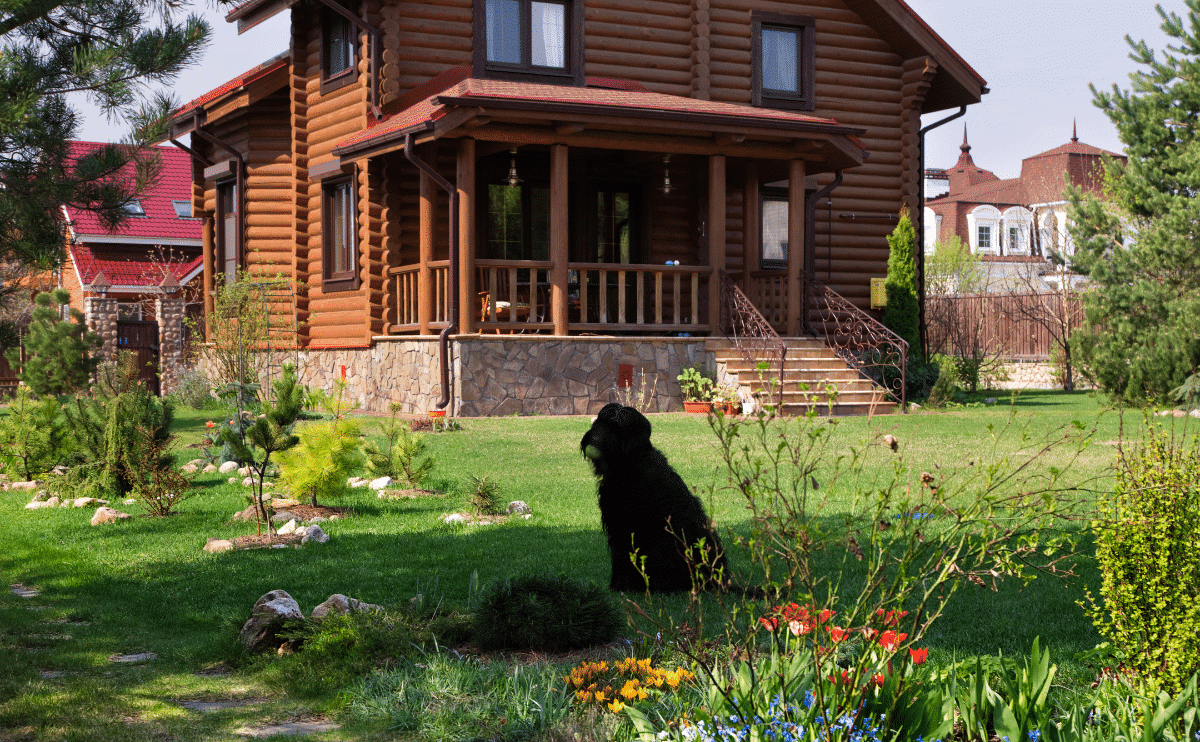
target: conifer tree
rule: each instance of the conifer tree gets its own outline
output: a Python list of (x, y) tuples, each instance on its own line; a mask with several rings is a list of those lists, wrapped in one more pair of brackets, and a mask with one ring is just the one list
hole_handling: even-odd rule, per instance
[(1113, 120), (1129, 161), (1105, 160), (1107, 191), (1103, 200), (1074, 191), (1071, 195), (1071, 233), (1077, 249), (1072, 265), (1091, 280), (1091, 288), (1084, 293), (1085, 326), (1077, 335), (1079, 362), (1085, 373), (1108, 394), (1132, 403), (1162, 400), (1200, 366), (1200, 198), (1200, 134), (1195, 123), (1200, 112), (1200, 0), (1186, 0), (1187, 19), (1158, 8), (1164, 32), (1173, 40), (1160, 60), (1145, 42), (1126, 38), (1132, 49), (1130, 56), (1142, 69), (1131, 73), (1131, 89), (1100, 92), (1093, 86), (1094, 103)]
[(907, 210), (902, 210), (897, 226), (887, 238), (890, 250), (886, 283), (887, 305), (883, 315), (883, 324), (909, 343), (909, 363), (915, 362), (920, 354), (919, 317), (919, 305), (917, 293), (915, 256), (915, 232)]
[[(68, 394), (87, 388), (92, 374), (99, 362), (99, 356), (92, 356), (92, 351), (101, 345), (101, 338), (87, 330), (82, 314), (76, 309), (66, 310), (70, 295), (64, 288), (37, 294), (28, 332), (24, 340), (26, 359), (22, 363), (19, 348), (10, 348), (6, 353), (7, 358), (21, 380), (39, 396)], [(61, 319), (65, 313), (70, 319)]]
[[(59, 267), (64, 247), (61, 206), (65, 204), (93, 210), (111, 228), (125, 218), (124, 206), (157, 175), (158, 159), (147, 146), (164, 138), (166, 120), (177, 104), (164, 94), (146, 94), (147, 83), (170, 83), (181, 69), (196, 62), (210, 34), (208, 24), (195, 14), (179, 22), (174, 21), (175, 0), (7, 0), (0, 4), (0, 261), (14, 261), (40, 269)], [(77, 161), (70, 159), (67, 142), (77, 136), (79, 117), (66, 98), (69, 93), (83, 93), (109, 115), (128, 121), (131, 131), (123, 144), (103, 147)], [(136, 163), (131, 177), (128, 163)]]

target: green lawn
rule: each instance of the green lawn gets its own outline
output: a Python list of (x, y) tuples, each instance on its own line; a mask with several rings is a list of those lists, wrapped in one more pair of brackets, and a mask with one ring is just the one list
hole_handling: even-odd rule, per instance
[[(359, 516), (325, 524), (331, 542), (304, 548), (208, 554), (201, 551), (207, 538), (249, 534), (254, 526), (232, 522), (231, 515), (245, 506), (241, 487), (214, 473), (197, 478), (198, 495), (168, 519), (146, 518), (92, 528), (90, 509), (24, 510), (28, 492), (0, 492), (0, 569), (5, 585), (20, 584), (41, 591), (35, 598), (19, 597), (4, 588), (0, 604), (0, 740), (233, 739), (236, 728), (286, 716), (337, 709), (337, 687), (311, 698), (288, 697), (268, 667), (252, 663), (228, 675), (204, 673), (236, 657), (235, 634), (257, 597), (273, 589), (286, 589), (307, 612), (334, 592), (387, 606), (403, 606), (417, 594), (465, 607), (473, 572), (481, 585), (517, 573), (549, 572), (607, 582), (608, 559), (595, 502), (595, 482), (577, 447), (588, 417), (464, 419), (463, 430), (425, 437), (436, 462), (431, 486), (447, 495), (391, 502), (359, 489), (338, 504), (353, 505)], [(844, 452), (881, 433), (893, 433), (914, 471), (957, 468), (978, 456), (1019, 456), (1032, 445), (1014, 433), (995, 444), (990, 431), (1015, 418), (1016, 426), (1044, 432), (1080, 421), (1096, 430), (1092, 444), (1075, 463), (1075, 480), (1103, 490), (1113, 461), (1121, 420), (1084, 393), (1025, 392), (1015, 397), (997, 392), (998, 404), (838, 422), (834, 450)], [(975, 654), (1023, 654), (1039, 635), (1060, 667), (1061, 682), (1074, 687), (1090, 681), (1089, 670), (1071, 659), (1099, 639), (1076, 602), (1098, 579), (1090, 559), (1082, 559), (1076, 580), (1039, 579), (1027, 587), (1004, 585), (996, 592), (974, 587), (962, 588), (928, 638), (933, 662)], [(701, 416), (653, 415), (654, 440), (688, 482), (704, 491), (721, 482), (714, 436)], [(526, 500), (535, 515), (497, 526), (446, 526), (438, 516), (466, 509), (468, 476), (495, 478), (505, 500)], [(745, 530), (747, 512), (735, 493), (718, 489), (709, 511), (723, 529)], [(180, 446), (197, 443), (208, 421), (226, 413), (181, 409), (176, 416)], [(256, 704), (204, 715), (182, 709), (173, 701), (248, 698)], [(895, 456), (882, 447), (870, 450), (864, 477), (887, 478)], [(313, 739), (358, 739), (387, 733), (349, 727)], [(135, 665), (113, 664), (111, 655), (153, 651), (158, 659)], [(180, 448), (181, 462), (200, 455), (197, 448)], [(733, 553), (734, 570), (750, 569)], [(369, 430), (380, 421), (365, 418)]]

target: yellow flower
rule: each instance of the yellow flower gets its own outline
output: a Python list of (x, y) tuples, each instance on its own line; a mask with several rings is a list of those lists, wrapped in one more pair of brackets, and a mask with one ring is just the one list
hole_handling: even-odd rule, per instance
[(600, 690), (595, 692), (594, 698), (597, 703), (603, 703), (606, 698), (605, 694), (603, 690)]
[(624, 707), (624, 703), (619, 700), (615, 700), (607, 705), (611, 712), (615, 713), (619, 713)]
[(585, 690), (580, 690), (576, 692), (576, 696), (579, 702), (583, 703), (587, 703), (591, 697), (591, 693)]

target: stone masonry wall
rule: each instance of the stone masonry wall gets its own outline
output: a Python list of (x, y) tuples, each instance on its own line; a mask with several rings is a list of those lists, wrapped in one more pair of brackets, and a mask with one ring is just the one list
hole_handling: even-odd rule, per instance
[[(550, 338), (534, 336), (487, 336), (465, 335), (450, 338), (451, 396), (448, 414), (465, 417), (544, 414), (593, 414), (610, 401), (628, 402), (643, 391), (651, 411), (681, 411), (682, 404), (677, 377), (683, 367), (698, 363), (714, 369), (713, 359), (700, 338), (670, 338), (626, 339), (607, 337)], [(441, 395), (438, 339), (380, 337), (371, 348), (353, 349), (304, 350), (299, 353), (300, 381), (313, 388), (330, 389), (344, 372), (349, 394), (359, 399), (365, 410), (386, 411), (392, 402), (400, 403), (403, 413), (422, 414), (435, 409)], [(617, 390), (618, 367), (623, 363), (633, 366), (633, 388)]]
[(86, 324), (90, 330), (100, 336), (103, 341), (101, 353), (106, 359), (111, 360), (116, 358), (117, 348), (117, 333), (118, 303), (115, 298), (99, 297), (87, 297), (85, 301), (84, 315)]

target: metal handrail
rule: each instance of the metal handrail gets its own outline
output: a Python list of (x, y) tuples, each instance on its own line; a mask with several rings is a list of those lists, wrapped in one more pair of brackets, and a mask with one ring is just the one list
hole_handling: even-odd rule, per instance
[(784, 365), (787, 347), (775, 330), (750, 300), (724, 270), (720, 270), (719, 275), (722, 298), (720, 324), (727, 337), (739, 351), (743, 359), (749, 365), (756, 366), (765, 358), (778, 354), (777, 391), (778, 397), (776, 410), (782, 411)]
[[(906, 406), (906, 374), (909, 344), (873, 317), (819, 281), (813, 280), (811, 298), (816, 305), (818, 319), (815, 323), (825, 338), (826, 345), (843, 361), (886, 391), (899, 402), (903, 412)], [(871, 369), (894, 368), (900, 373), (890, 382), (899, 389), (891, 388), (881, 372), (878, 378), (866, 370)]]

